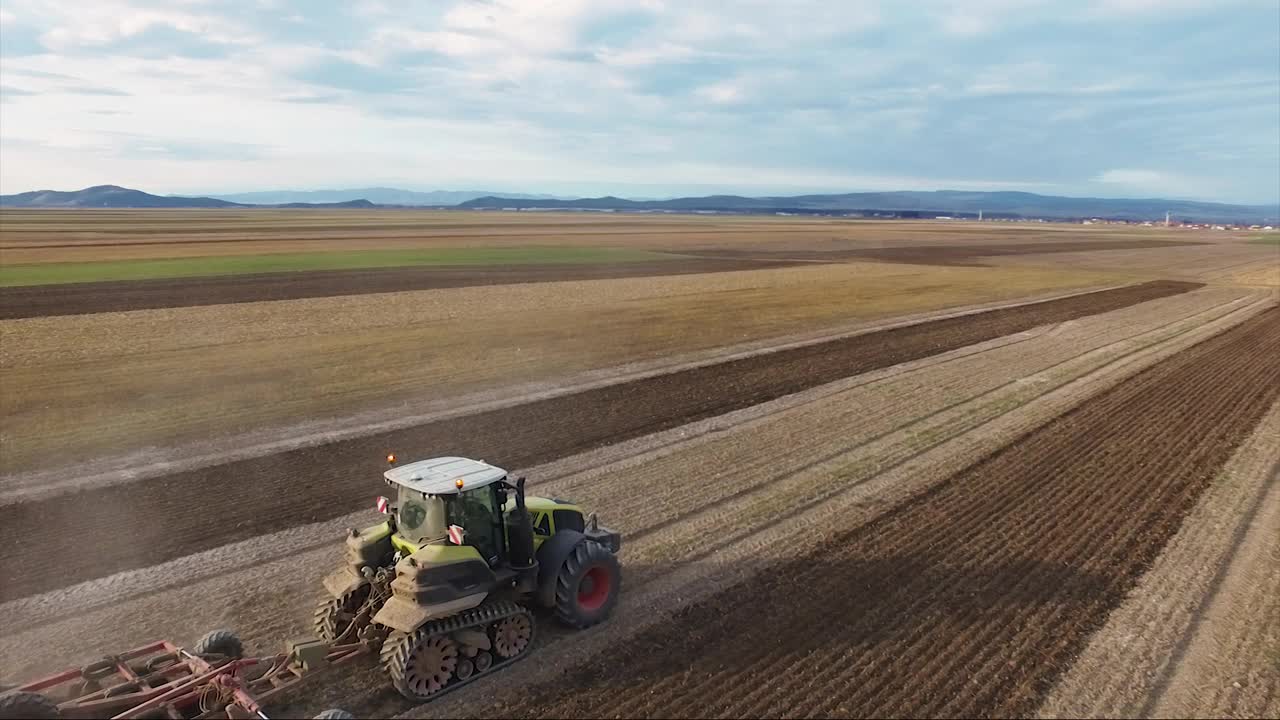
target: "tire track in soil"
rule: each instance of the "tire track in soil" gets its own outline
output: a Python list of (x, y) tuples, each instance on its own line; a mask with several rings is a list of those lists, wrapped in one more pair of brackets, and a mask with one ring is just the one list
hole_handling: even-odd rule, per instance
[[(753, 356), (413, 427), (158, 477), (0, 507), (0, 543), (10, 551), (0, 555), (0, 602), (164, 561), (257, 535), (337, 517), (357, 508), (368, 499), (368, 478), (382, 471), (381, 458), (390, 450), (406, 457), (452, 454), (479, 457), (510, 467), (526, 467), (740, 409), (846, 377), (937, 354), (1044, 325), (1097, 314), (1203, 287), (1193, 283), (1158, 281), (954, 318), (942, 319)], [(59, 552), (57, 573), (47, 571), (49, 548), (69, 548), (68, 527), (78, 539), (73, 552)]]
[[(981, 402), (985, 398), (997, 397), (1023, 380), (1015, 379), (941, 407), (931, 413), (860, 439), (854, 444), (832, 452), (828, 451), (786, 472), (749, 483), (727, 494), (710, 496), (705, 489), (689, 493), (693, 502), (682, 506), (689, 509), (678, 511), (666, 509), (658, 519), (650, 521), (639, 530), (623, 533), (632, 542), (700, 516), (721, 512), (738, 500), (785, 483), (795, 475), (844, 455), (867, 448), (909, 428), (930, 426), (937, 418), (959, 407)], [(911, 449), (877, 456), (875, 474), (857, 479), (847, 479), (842, 485), (807, 491), (798, 502), (795, 495), (789, 498), (785, 511), (776, 507), (769, 518), (740, 531), (700, 542), (698, 550), (684, 560), (701, 560), (768, 527), (781, 524), (826, 501), (837, 494), (870, 481), (879, 475), (909, 463), (967, 430), (937, 431), (937, 437), (927, 442), (913, 444)], [(1045, 375), (1079, 360), (1081, 356), (1097, 352), (1100, 348), (1093, 348), (1038, 370), (1035, 375)], [(984, 424), (1015, 410), (1022, 402), (1016, 402), (1014, 406), (979, 420), (972, 417), (949, 421), (955, 425)], [(1221, 305), (1150, 329), (1147, 334), (1155, 335), (1167, 328), (1219, 310)], [(635, 520), (655, 511), (654, 500), (648, 500), (631, 518)], [(1108, 361), (1114, 363), (1148, 350), (1149, 344)], [(1041, 387), (1041, 394), (1055, 390), (1076, 380), (1074, 376), (1050, 387)], [(662, 505), (681, 506), (678, 500), (667, 497), (660, 501)], [(1196, 331), (1198, 327), (1191, 327), (1172, 336), (1177, 337)], [(686, 492), (697, 486), (682, 486), (672, 492)], [(1008, 404), (1008, 397), (994, 401), (997, 406)], [(573, 491), (566, 488), (560, 495), (574, 497)], [(1114, 344), (1131, 343), (1135, 340), (1131, 337)], [(1156, 342), (1167, 342), (1172, 338), (1164, 338)]]
[(498, 703), (476, 708), (476, 716), (610, 717), (841, 716), (1027, 716), (1056, 678), (1159, 553), (1220, 467), (1280, 394), (1280, 309), (1272, 308), (1117, 385), (858, 529), (834, 535), (812, 552), (762, 570), (751, 579), (677, 613), (669, 624), (646, 631), (614, 651), (571, 670), (557, 682), (524, 692), (518, 706)]

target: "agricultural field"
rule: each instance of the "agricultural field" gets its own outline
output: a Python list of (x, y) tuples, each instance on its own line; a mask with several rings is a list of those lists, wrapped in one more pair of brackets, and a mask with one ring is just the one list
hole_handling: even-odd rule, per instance
[(367, 662), (284, 704), (296, 716), (334, 705), (377, 717), (1274, 716), (1280, 713), (1280, 563), (1274, 543), (1280, 487), (1280, 247), (1241, 233), (1124, 227), (709, 216), (385, 211), (3, 211), (0, 228), (0, 543), (0, 682), (13, 681), (162, 636), (188, 643), (208, 628), (232, 627), (257, 650), (308, 634), (322, 575), (338, 565), (344, 528), (373, 524), (384, 454), (476, 456), (528, 476), (532, 493), (578, 500), (622, 533), (623, 597), (610, 621), (572, 633), (540, 615), (534, 662), (515, 664), (423, 706), (405, 702)]

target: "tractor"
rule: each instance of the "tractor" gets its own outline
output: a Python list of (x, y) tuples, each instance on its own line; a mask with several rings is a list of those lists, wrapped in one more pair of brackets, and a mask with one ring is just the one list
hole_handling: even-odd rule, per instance
[(328, 594), (315, 611), (315, 631), (321, 639), (335, 645), (353, 641), (380, 648), (380, 662), (396, 690), (409, 700), (424, 702), (525, 656), (533, 643), (535, 626), (532, 608), (546, 608), (568, 627), (584, 629), (607, 619), (617, 602), (622, 572), (616, 557), (621, 535), (599, 525), (594, 514), (585, 518), (581, 507), (561, 499), (525, 496), (523, 477), (512, 479), (507, 471), (484, 462), (460, 457), (443, 457), (399, 465), (390, 454), (384, 480), (395, 490), (394, 499), (379, 496), (376, 506), (388, 519), (374, 526), (347, 532), (344, 565), (323, 579)]

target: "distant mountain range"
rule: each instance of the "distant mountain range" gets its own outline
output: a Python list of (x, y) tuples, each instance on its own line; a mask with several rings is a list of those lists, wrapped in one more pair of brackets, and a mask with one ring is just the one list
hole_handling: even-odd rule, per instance
[(486, 197), (462, 202), (457, 207), (471, 209), (581, 209), (585, 210), (745, 212), (750, 213), (781, 212), (836, 214), (852, 213), (931, 217), (943, 214), (966, 217), (975, 216), (981, 211), (985, 217), (1065, 219), (1093, 217), (1132, 220), (1158, 220), (1168, 212), (1175, 218), (1211, 222), (1274, 222), (1280, 219), (1280, 205), (1252, 206), (1178, 200), (1083, 198), (1049, 196), (1023, 192), (979, 192), (942, 190), (929, 192), (913, 191), (758, 197), (723, 195), (644, 201), (608, 197), (552, 201)]
[[(221, 208), (225, 207), (366, 208), (420, 206), (453, 207), (460, 209), (542, 209), (671, 212), (781, 213), (916, 217), (975, 217), (980, 211), (988, 218), (1005, 218), (1162, 220), (1167, 210), (1177, 220), (1275, 224), (1280, 222), (1280, 205), (1251, 206), (1177, 200), (1080, 198), (1041, 195), (1022, 192), (913, 191), (762, 197), (722, 195), (654, 200), (632, 200), (615, 197), (567, 199), (550, 196), (486, 196), (455, 200), (470, 193), (463, 191), (440, 191), (425, 193), (387, 188), (348, 190), (234, 194), (218, 198), (162, 196), (112, 185), (102, 185), (71, 192), (39, 191), (0, 196), (0, 207), (90, 208)], [(454, 202), (428, 202), (427, 198), (452, 198)], [(353, 193), (366, 193), (374, 197), (350, 198)]]
[(291, 203), (331, 203), (355, 200), (366, 200), (379, 205), (418, 206), (449, 206), (482, 197), (495, 196), (519, 199), (554, 200), (570, 199), (560, 196), (541, 194), (507, 194), (491, 191), (451, 191), (445, 190), (424, 192), (382, 187), (307, 191), (295, 191), (287, 190), (221, 194), (213, 196), (218, 199), (241, 204), (262, 204), (277, 205)]
[(153, 195), (145, 192), (112, 185), (100, 185), (77, 191), (60, 191), (42, 190), (9, 195), (0, 195), (0, 207), (91, 208), (95, 207), (114, 208), (206, 208), (233, 207), (236, 203), (210, 198), (168, 197)]
[[(0, 195), (0, 207), (59, 208), (221, 208), (254, 206), (207, 197), (158, 196), (138, 190), (111, 185), (100, 185), (77, 191), (54, 191), (44, 190), (8, 195)], [(358, 199), (341, 202), (325, 203), (283, 203), (270, 207), (319, 208), (373, 208), (379, 206), (365, 199)]]

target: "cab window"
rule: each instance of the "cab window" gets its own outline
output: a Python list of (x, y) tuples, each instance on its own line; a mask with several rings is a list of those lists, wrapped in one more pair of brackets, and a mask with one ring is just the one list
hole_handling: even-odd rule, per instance
[(535, 535), (547, 536), (551, 536), (550, 518), (547, 513), (530, 511), (532, 528)]

